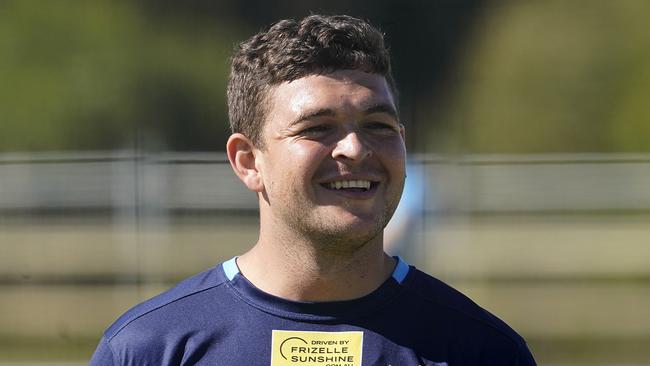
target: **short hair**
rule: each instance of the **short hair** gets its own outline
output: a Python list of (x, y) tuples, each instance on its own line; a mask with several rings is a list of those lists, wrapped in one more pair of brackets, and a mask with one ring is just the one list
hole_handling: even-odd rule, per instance
[(321, 15), (310, 15), (298, 21), (292, 19), (282, 20), (274, 24), (266, 31), (262, 31), (237, 46), (233, 55), (227, 93), (230, 126), (233, 133), (241, 133), (248, 137), (257, 147), (263, 148), (265, 144), (261, 136), (269, 106), (267, 98), (272, 87), (284, 82), (289, 82), (313, 74), (324, 74), (340, 70), (358, 70), (383, 76), (386, 80), (394, 99), (397, 100), (397, 92), (391, 70), (389, 53), (384, 43), (383, 34), (365, 21), (346, 15), (325, 16)]

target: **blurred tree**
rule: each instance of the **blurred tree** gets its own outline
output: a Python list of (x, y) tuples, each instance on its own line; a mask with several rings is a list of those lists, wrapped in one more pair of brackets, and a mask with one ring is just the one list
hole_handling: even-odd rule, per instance
[(446, 120), (449, 134), (430, 134), (448, 149), (454, 149), (453, 142), (459, 143), (461, 151), (483, 153), (594, 152), (650, 151), (650, 110), (646, 105), (650, 92), (650, 38), (647, 25), (650, 3), (636, 0), (593, 1), (587, 6), (581, 1), (552, 1), (505, 2), (492, 6), (479, 21), (475, 40), (468, 45), (458, 77), (459, 85), (450, 101)]
[[(375, 1), (311, 0), (293, 2), (188, 0), (183, 2), (143, 0), (128, 2), (93, 1), (42, 2), (31, 0), (8, 0), (0, 4), (0, 104), (2, 131), (0, 135), (0, 151), (66, 149), (70, 150), (132, 148), (186, 150), (221, 150), (228, 132), (224, 92), (231, 46), (272, 22), (289, 17), (299, 18), (313, 12), (330, 14), (345, 13), (367, 19), (385, 31), (393, 53), (395, 74), (400, 87), (402, 116), (409, 130), (407, 134), (411, 148), (422, 148), (426, 129), (438, 129), (442, 120), (430, 116), (429, 102), (448, 88), (446, 81), (449, 69), (453, 69), (455, 55), (471, 27), (471, 21), (483, 0), (439, 1), (406, 0), (399, 2), (384, 0)], [(419, 121), (423, 110), (426, 118)]]
[(547, 1), (519, 2), (455, 1), (390, 0), (271, 2), (258, 0), (238, 1), (164, 1), (142, 0), (132, 2), (86, 1), (50, 2), (8, 0), (0, 3), (0, 151), (107, 149), (133, 148), (183, 150), (221, 150), (228, 133), (225, 95), (228, 61), (233, 45), (274, 21), (288, 17), (298, 18), (311, 13), (345, 13), (368, 19), (386, 32), (401, 93), (400, 102), (411, 150), (454, 150), (473, 152), (571, 152), (650, 151), (650, 109), (644, 107), (650, 93), (650, 37), (645, 20), (650, 3), (633, 0), (595, 1), (586, 8), (581, 2)]
[(232, 45), (232, 36), (238, 28), (225, 22), (205, 21), (154, 22), (135, 4), (127, 2), (93, 1), (42, 2), (13, 0), (0, 3), (0, 124), (0, 151), (106, 149), (131, 148), (137, 136), (143, 146), (180, 150), (220, 150), (228, 131), (225, 108), (225, 88), (227, 73), (227, 61)]

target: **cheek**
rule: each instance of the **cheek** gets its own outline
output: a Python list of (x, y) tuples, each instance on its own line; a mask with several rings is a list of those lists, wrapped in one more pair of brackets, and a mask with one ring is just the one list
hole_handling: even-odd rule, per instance
[(392, 182), (389, 186), (392, 191), (397, 192), (401, 192), (404, 188), (406, 173), (406, 168), (405, 159), (403, 155), (399, 158), (397, 153), (389, 157), (384, 160), (384, 165), (386, 168)]
[(294, 171), (296, 175), (305, 177), (312, 176), (328, 155), (327, 149), (324, 145), (311, 141), (306, 141), (303, 143), (297, 144), (287, 151), (287, 155), (281, 158), (284, 162), (286, 169)]
[(265, 182), (271, 196), (283, 200), (291, 200), (290, 196), (294, 198), (309, 196), (313, 194), (313, 188), (311, 184), (320, 165), (313, 149), (303, 146), (297, 146), (293, 145), (288, 148), (273, 156), (272, 161), (268, 161), (265, 167), (266, 169)]
[(386, 165), (393, 169), (404, 169), (405, 165), (406, 153), (405, 146), (402, 139), (401, 138), (397, 139), (386, 139), (376, 142), (372, 150), (381, 156)]

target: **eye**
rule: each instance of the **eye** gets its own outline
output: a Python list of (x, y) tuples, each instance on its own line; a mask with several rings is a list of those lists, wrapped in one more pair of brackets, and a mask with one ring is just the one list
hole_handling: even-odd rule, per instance
[(363, 126), (367, 129), (374, 131), (385, 133), (393, 133), (398, 131), (398, 130), (394, 125), (384, 122), (368, 122)]
[(315, 125), (305, 128), (300, 131), (300, 134), (307, 137), (315, 137), (323, 135), (330, 131), (331, 131), (332, 127), (326, 124), (318, 124), (320, 125)]

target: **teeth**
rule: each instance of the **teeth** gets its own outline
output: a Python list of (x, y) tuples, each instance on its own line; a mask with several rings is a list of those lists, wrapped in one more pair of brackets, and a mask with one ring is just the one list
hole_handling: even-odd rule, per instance
[(369, 189), (371, 185), (371, 182), (366, 180), (343, 180), (345, 181), (340, 181), (332, 182), (328, 184), (328, 188), (332, 189), (336, 189), (338, 190), (342, 188), (358, 188)]

